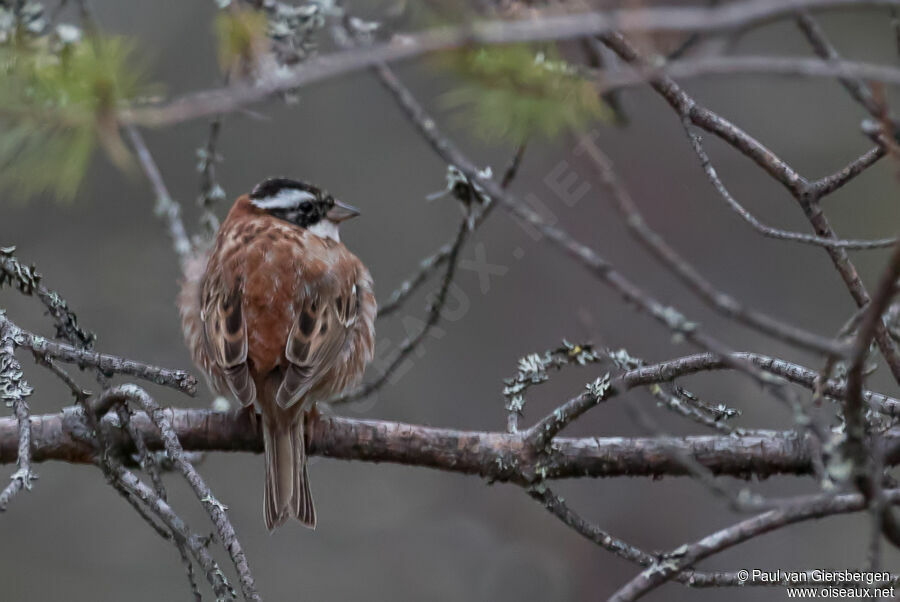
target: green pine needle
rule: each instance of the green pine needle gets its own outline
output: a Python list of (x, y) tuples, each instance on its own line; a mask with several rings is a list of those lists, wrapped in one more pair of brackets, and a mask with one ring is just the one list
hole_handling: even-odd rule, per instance
[(453, 52), (444, 56), (444, 62), (461, 77), (462, 83), (443, 97), (447, 107), (464, 109), (462, 116), (471, 129), (487, 140), (505, 140), (516, 144), (535, 135), (553, 137), (565, 130), (579, 128), (597, 119), (607, 120), (610, 116), (609, 110), (600, 99), (592, 83), (584, 78), (572, 67), (558, 58), (554, 52), (541, 53), (526, 45), (509, 45)]
[(121, 143), (115, 118), (116, 111), (142, 90), (142, 71), (134, 67), (132, 43), (121, 37), (97, 37), (57, 47), (46, 37), (0, 47), (0, 187), (25, 197), (48, 192), (63, 200), (72, 199), (80, 187), (94, 150), (100, 142), (115, 163), (122, 165), (128, 163), (128, 154)]
[(263, 12), (249, 9), (234, 9), (222, 11), (216, 16), (214, 29), (217, 40), (217, 50), (220, 67), (224, 72), (228, 72), (235, 68), (239, 68), (247, 73), (252, 71), (259, 56), (265, 51), (268, 42), (267, 37), (268, 20)]

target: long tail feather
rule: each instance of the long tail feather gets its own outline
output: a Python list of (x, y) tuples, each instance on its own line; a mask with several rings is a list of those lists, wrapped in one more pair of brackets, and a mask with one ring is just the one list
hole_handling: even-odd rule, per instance
[(292, 441), (291, 429), (278, 424), (274, 421), (264, 419), (263, 425), (266, 467), (264, 503), (266, 526), (270, 531), (284, 523), (288, 516), (293, 489), (294, 461), (294, 445)]
[(293, 425), (294, 437), (293, 439), (296, 443), (296, 465), (299, 469), (293, 482), (293, 488), (292, 513), (301, 523), (307, 527), (315, 529), (316, 525), (316, 515), (313, 500), (310, 489), (305, 449), (304, 414), (302, 413)]
[(265, 449), (266, 469), (264, 507), (266, 526), (270, 531), (281, 525), (291, 516), (296, 518), (307, 527), (316, 528), (316, 517), (309, 485), (306, 461), (303, 420), (303, 413), (298, 412), (293, 421), (263, 419), (263, 426)]

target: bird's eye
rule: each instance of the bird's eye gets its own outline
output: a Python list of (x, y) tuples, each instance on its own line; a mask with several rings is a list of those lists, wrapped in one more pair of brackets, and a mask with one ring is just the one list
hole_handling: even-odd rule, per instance
[(299, 206), (300, 210), (305, 213), (309, 212), (312, 208), (312, 203), (309, 201), (303, 201)]

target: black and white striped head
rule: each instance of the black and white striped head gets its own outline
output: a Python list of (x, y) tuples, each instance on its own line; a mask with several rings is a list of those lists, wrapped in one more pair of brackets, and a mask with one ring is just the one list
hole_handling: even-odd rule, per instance
[(255, 186), (250, 194), (250, 201), (254, 206), (267, 212), (273, 216), (306, 229), (320, 237), (339, 240), (338, 223), (359, 215), (358, 210), (333, 198), (329, 193), (307, 183), (282, 177), (266, 179)]

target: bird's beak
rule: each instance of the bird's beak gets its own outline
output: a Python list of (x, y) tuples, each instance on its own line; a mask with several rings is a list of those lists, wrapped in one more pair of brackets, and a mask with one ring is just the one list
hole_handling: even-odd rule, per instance
[(335, 200), (334, 205), (326, 214), (327, 219), (333, 222), (338, 223), (357, 216), (360, 215), (360, 211), (356, 208), (340, 201)]

